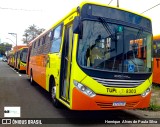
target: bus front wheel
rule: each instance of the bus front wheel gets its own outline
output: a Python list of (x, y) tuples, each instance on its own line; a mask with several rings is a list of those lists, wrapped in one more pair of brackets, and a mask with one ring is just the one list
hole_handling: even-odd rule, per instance
[(60, 102), (57, 100), (56, 95), (56, 86), (53, 79), (51, 79), (50, 84), (51, 88), (50, 86), (50, 90), (51, 100), (53, 104), (56, 108), (60, 107)]

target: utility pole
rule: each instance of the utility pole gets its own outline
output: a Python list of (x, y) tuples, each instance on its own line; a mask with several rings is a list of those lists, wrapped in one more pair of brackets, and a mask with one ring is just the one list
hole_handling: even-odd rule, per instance
[(119, 7), (119, 0), (117, 0), (117, 7)]
[(15, 50), (17, 51), (18, 50), (17, 47), (17, 33), (7, 33), (15, 37), (16, 41), (15, 43), (16, 45)]

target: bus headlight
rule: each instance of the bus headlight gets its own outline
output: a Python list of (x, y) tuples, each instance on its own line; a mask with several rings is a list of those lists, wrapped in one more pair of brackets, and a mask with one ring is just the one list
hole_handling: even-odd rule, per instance
[(79, 90), (83, 93), (89, 96), (90, 97), (94, 97), (96, 95), (92, 90), (80, 83), (74, 80), (74, 84), (78, 90)]
[(152, 86), (151, 86), (145, 90), (143, 94), (140, 95), (143, 97), (145, 97), (150, 93), (151, 89)]

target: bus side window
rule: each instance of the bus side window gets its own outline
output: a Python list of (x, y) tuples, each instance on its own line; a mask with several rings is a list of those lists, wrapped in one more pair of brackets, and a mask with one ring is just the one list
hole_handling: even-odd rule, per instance
[(59, 52), (61, 43), (61, 37), (62, 29), (62, 25), (59, 25), (59, 26), (55, 28), (53, 36), (53, 38), (50, 51), (51, 51), (51, 53)]
[(38, 54), (42, 54), (43, 52), (43, 47), (44, 35), (41, 39), (40, 37), (39, 44), (40, 42), (39, 47), (39, 49)]
[(50, 40), (51, 36), (52, 31), (51, 31), (45, 35), (44, 41), (43, 52), (44, 54), (49, 53), (51, 45), (51, 38)]
[(34, 55), (37, 55), (38, 53), (38, 48), (39, 38), (35, 43)]
[(35, 50), (36, 46), (36, 42), (37, 41), (33, 42), (31, 52), (31, 56), (34, 56), (35, 54), (35, 52), (36, 48)]

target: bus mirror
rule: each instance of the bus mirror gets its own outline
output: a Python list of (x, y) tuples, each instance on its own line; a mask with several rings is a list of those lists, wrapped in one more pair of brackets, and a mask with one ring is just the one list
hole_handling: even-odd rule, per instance
[(81, 23), (80, 18), (81, 17), (77, 16), (74, 18), (73, 25), (73, 33), (79, 34), (80, 32), (81, 34), (80, 29), (80, 23), (81, 25), (80, 21)]

